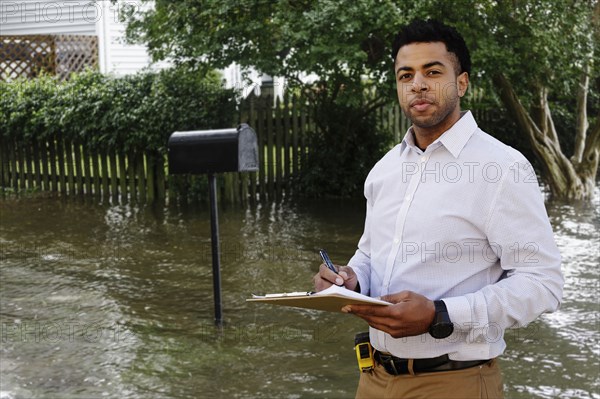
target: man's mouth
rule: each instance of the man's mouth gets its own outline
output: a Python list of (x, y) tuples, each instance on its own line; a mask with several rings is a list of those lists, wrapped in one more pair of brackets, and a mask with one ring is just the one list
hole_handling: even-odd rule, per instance
[(412, 101), (411, 100), (410, 107), (413, 108), (419, 112), (424, 111), (428, 108), (433, 104), (433, 101), (426, 99), (416, 99)]

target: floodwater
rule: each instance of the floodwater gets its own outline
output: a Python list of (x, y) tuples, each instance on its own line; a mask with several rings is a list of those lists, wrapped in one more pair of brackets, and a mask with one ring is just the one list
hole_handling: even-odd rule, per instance
[[(246, 208), (221, 207), (222, 282), (225, 326), (221, 332), (213, 326), (213, 310), (209, 215), (207, 206), (185, 209), (164, 209), (103, 205), (71, 199), (33, 196), (28, 198), (0, 200), (0, 398), (345, 398), (354, 396), (358, 375), (353, 348), (354, 333), (366, 330), (364, 322), (350, 315), (296, 309), (244, 302), (253, 293), (310, 290), (312, 277), (320, 262), (316, 249), (326, 247), (335, 263), (345, 263), (353, 253), (362, 230), (364, 207), (362, 201), (322, 201), (250, 205)], [(501, 359), (507, 398), (600, 398), (598, 311), (600, 227), (599, 199), (590, 204), (548, 203), (548, 210), (564, 260), (566, 282), (564, 302), (559, 312), (543, 316), (526, 328), (507, 332), (508, 349)]]

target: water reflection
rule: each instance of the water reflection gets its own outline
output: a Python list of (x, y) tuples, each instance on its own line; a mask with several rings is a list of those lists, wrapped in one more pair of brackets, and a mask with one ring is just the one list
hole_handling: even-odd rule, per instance
[[(112, 397), (135, 398), (250, 397), (352, 397), (358, 380), (352, 345), (354, 333), (365, 329), (363, 322), (346, 315), (247, 304), (244, 300), (252, 292), (311, 289), (311, 278), (320, 262), (315, 249), (326, 246), (334, 262), (343, 263), (351, 256), (361, 233), (364, 211), (363, 202), (331, 201), (262, 204), (241, 208), (222, 208), (220, 214), (224, 316), (227, 322), (221, 333), (213, 327), (213, 313), (209, 217), (207, 208), (165, 209), (94, 205), (47, 197), (1, 201), (0, 239), (2, 267), (0, 271), (1, 398), (42, 397)], [(526, 328), (507, 332), (508, 348), (503, 361), (508, 398), (599, 398), (597, 305), (600, 219), (598, 201), (592, 204), (548, 203), (548, 210), (563, 257), (566, 280), (565, 300), (560, 312), (544, 316)]]
[[(555, 232), (555, 236), (563, 259), (563, 272), (566, 279), (563, 304), (558, 312), (542, 316), (540, 321), (534, 323), (528, 328), (535, 332), (523, 339), (519, 337), (512, 342), (508, 341), (509, 349), (504, 357), (504, 365), (506, 372), (515, 382), (510, 389), (515, 393), (510, 397), (573, 398), (598, 398), (599, 376), (600, 365), (598, 358), (600, 350), (598, 346), (599, 338), (597, 321), (598, 313), (597, 293), (598, 289), (598, 266), (600, 266), (600, 204), (597, 194), (593, 203), (570, 203), (552, 202), (547, 204), (549, 216)], [(536, 371), (531, 373), (523, 373), (524, 366)]]

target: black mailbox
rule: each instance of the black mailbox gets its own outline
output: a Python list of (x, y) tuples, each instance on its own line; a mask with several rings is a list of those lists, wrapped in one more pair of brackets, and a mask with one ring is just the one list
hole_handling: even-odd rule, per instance
[(168, 140), (169, 156), (169, 173), (174, 174), (190, 173), (195, 174), (227, 172), (246, 172), (258, 170), (258, 148), (256, 135), (253, 129), (246, 124), (241, 124), (238, 128), (200, 131), (174, 132)]
[(208, 174), (211, 215), (211, 234), (213, 269), (213, 283), (215, 307), (215, 324), (221, 328), (223, 323), (221, 299), (220, 257), (219, 240), (216, 173), (223, 172), (242, 172), (257, 171), (259, 167), (257, 138), (253, 129), (246, 124), (242, 124), (236, 129), (228, 129), (180, 132), (173, 132), (168, 141), (169, 174)]

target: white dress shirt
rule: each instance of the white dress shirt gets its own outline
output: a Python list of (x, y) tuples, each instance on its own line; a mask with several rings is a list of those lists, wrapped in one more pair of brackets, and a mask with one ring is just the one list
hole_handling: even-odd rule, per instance
[(395, 339), (386, 333), (370, 327), (371, 342), (376, 349), (403, 358), (427, 358), (448, 354), (452, 360), (473, 360), (494, 358), (505, 350), (504, 329), (524, 326), (545, 312), (557, 310), (562, 296), (563, 279), (560, 268), (560, 258), (534, 171), (522, 154), (479, 129), (471, 113), (463, 112), (459, 121), (423, 151), (416, 146), (411, 128), (402, 142), (390, 151), (373, 167), (365, 182), (364, 193), (367, 200), (365, 227), (356, 252), (349, 264), (357, 274), (362, 293), (375, 297), (410, 290), (434, 300), (443, 299), (456, 330), (446, 339), (436, 340), (427, 333), (417, 336)]

